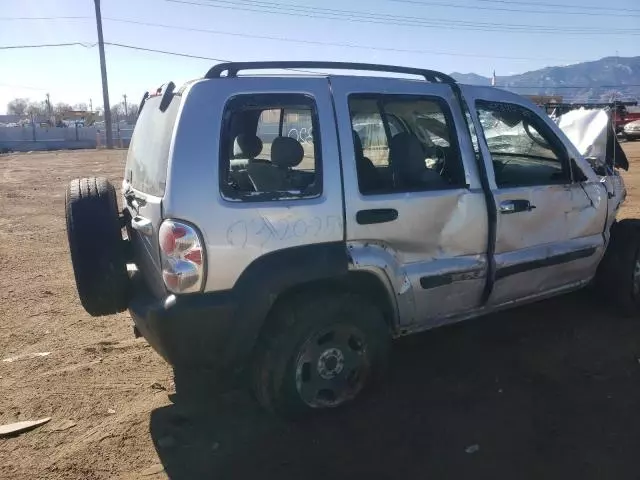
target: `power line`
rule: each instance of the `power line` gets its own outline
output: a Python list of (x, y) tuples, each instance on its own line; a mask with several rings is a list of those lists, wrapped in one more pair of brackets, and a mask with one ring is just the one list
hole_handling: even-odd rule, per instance
[[(447, 19), (435, 18), (412, 17), (384, 14), (379, 14), (322, 8), (315, 8), (289, 4), (284, 4), (251, 0), (240, 3), (227, 0), (213, 0), (217, 5), (175, 0), (165, 0), (171, 2), (198, 5), (226, 9), (235, 9), (265, 13), (311, 17), (307, 14), (321, 14), (319, 18), (389, 24), (390, 19), (392, 25), (411, 26), (427, 26), (433, 28), (457, 29), (453, 26), (464, 27), (458, 29), (481, 31), (499, 31), (516, 32), (558, 34), (585, 34), (585, 30), (580, 28), (569, 29), (565, 26), (480, 22), (459, 21)], [(495, 10), (498, 8), (465, 6), (448, 3), (411, 0), (388, 0), (388, 1), (426, 6), (439, 6), (455, 8)], [(54, 16), (50, 17), (0, 17), (0, 20), (48, 20), (91, 19), (86, 16)], [(599, 32), (590, 32), (590, 34), (605, 35), (618, 35), (625, 34), (636, 35), (640, 34), (640, 30), (634, 29), (616, 29), (611, 31)], [(529, 5), (529, 3), (511, 2), (504, 0), (480, 0), (480, 1), (522, 5)], [(508, 9), (508, 11), (539, 13), (567, 13), (565, 12), (550, 12), (519, 10)], [(294, 10), (286, 13), (279, 10), (283, 6)], [(614, 16), (632, 17), (640, 15), (623, 14)], [(238, 4), (250, 8), (237, 8)], [(626, 9), (632, 13), (640, 10)], [(603, 16), (608, 14), (598, 13), (593, 15)], [(560, 6), (557, 4), (544, 4), (550, 6)], [(256, 8), (261, 10), (252, 10)]]
[[(199, 56), (177, 52), (173, 52), (130, 45), (110, 42), (105, 42), (106, 45), (157, 53), (183, 57), (215, 61), (224, 62), (229, 62), (233, 60), (215, 58), (203, 56)], [(615, 88), (636, 87), (640, 87), (640, 84), (628, 84), (624, 85), (593, 85), (571, 86), (567, 85), (561, 86), (546, 86), (542, 85), (538, 86), (515, 86), (505, 85), (501, 88), (540, 89), (569, 89), (592, 88)], [(308, 73), (320, 73), (301, 70), (296, 70)]]
[(21, 20), (19, 21), (38, 20), (66, 20), (85, 19), (89, 19), (92, 17), (84, 16), (52, 16), (48, 17), (0, 17), (0, 21), (16, 21)]
[[(115, 42), (110, 42), (104, 41), (105, 45), (141, 51), (168, 55), (188, 58), (221, 62), (229, 62), (233, 60), (183, 53), (143, 47)], [(540, 85), (536, 86), (506, 85), (500, 87), (508, 89), (548, 89), (552, 90), (561, 89), (605, 88), (615, 88), (640, 87), (640, 84), (620, 84), (618, 85), (570, 85), (552, 86)], [(91, 48), (97, 45), (94, 43), (72, 42), (74, 43), (56, 44), (26, 45), (6, 46), (0, 46), (0, 49), (13, 49), (28, 48), (51, 47), (78, 46), (82, 46), (86, 48)], [(317, 74), (322, 72), (316, 72), (304, 70), (294, 70), (300, 72)]]
[[(221, 9), (225, 9), (299, 17), (317, 19), (324, 19), (364, 23), (428, 28), (432, 29), (524, 33), (528, 34), (593, 35), (640, 35), (640, 29), (621, 29), (598, 31), (587, 31), (582, 28), (575, 28), (571, 29), (561, 26), (533, 25), (459, 21), (418, 17), (408, 17), (393, 15), (385, 15), (365, 13), (343, 10), (303, 7), (295, 5), (260, 1), (244, 2), (225, 0), (210, 0), (206, 3), (184, 0), (163, 0), (167, 2)], [(413, 1), (411, 0), (390, 0), (394, 1)]]
[[(232, 60), (209, 57), (182, 53), (142, 47), (112, 42), (103, 42), (107, 45), (119, 47), (129, 49), (150, 52), (195, 59), (208, 60), (225, 63), (227, 62), (231, 62)], [(297, 69), (284, 69), (287, 70), (297, 72), (313, 74), (320, 74), (321, 72)]]
[(142, 47), (124, 44), (112, 42), (103, 42), (107, 45), (128, 49), (164, 54), (183, 57), (195, 59), (208, 60), (220, 62), (229, 62), (232, 60), (228, 60), (210, 57), (181, 53), (149, 48)]
[[(416, 20), (435, 21), (458, 23), (476, 23), (482, 25), (507, 26), (513, 25), (528, 28), (533, 25), (522, 25), (499, 23), (467, 22), (463, 21), (453, 21), (446, 19), (439, 19), (410, 16), (411, 17), (386, 14), (379, 14), (345, 10), (340, 10), (332, 8), (307, 7), (289, 3), (278, 3), (261, 0), (199, 0), (217, 3), (236, 5), (250, 6), (254, 8), (261, 8), (280, 9), (284, 7), (291, 9), (308, 13), (318, 12), (326, 14), (340, 15), (344, 14), (354, 16), (374, 18), (380, 18), (412, 21)], [(473, 7), (445, 2), (422, 1), (412, 0), (388, 0), (395, 2), (416, 4), (426, 6), (439, 6), (468, 9), (473, 8), (489, 10), (495, 10), (499, 7)], [(552, 29), (565, 28), (567, 26), (549, 26), (545, 25), (542, 27)], [(629, 17), (634, 15), (624, 14), (615, 16)], [(514, 10), (517, 12), (526, 12), (523, 10)], [(545, 13), (538, 10), (534, 13)], [(602, 12), (594, 15), (602, 16)], [(548, 13), (560, 13), (558, 12), (545, 12)]]
[[(383, 20), (390, 19), (402, 22), (408, 22), (412, 25), (416, 23), (427, 26), (434, 27), (440, 26), (450, 28), (458, 26), (468, 29), (475, 26), (481, 31), (500, 31), (504, 30), (508, 31), (525, 30), (531, 34), (533, 29), (548, 33), (576, 33), (583, 34), (585, 30), (578, 28), (569, 29), (560, 26), (546, 25), (516, 24), (460, 21), (435, 18), (426, 19), (419, 17), (410, 17), (386, 14), (382, 15), (332, 9), (318, 9), (321, 14), (328, 15), (333, 19), (337, 15), (351, 14), (350, 20)], [(281, 4), (269, 2), (254, 2), (244, 4), (261, 8), (273, 8), (284, 5), (295, 9), (294, 11), (304, 13), (314, 12), (313, 8), (288, 4)], [(92, 17), (82, 16), (60, 16), (58, 17), (0, 17), (0, 20), (46, 20), (88, 19)], [(463, 55), (467, 56), (481, 56), (487, 58), (526, 59), (536, 60), (555, 59), (553, 58), (507, 57), (496, 57), (489, 55)], [(614, 33), (618, 34), (623, 33), (640, 34), (640, 30), (634, 29), (616, 29)], [(389, 51), (405, 51), (409, 53), (420, 53), (420, 50), (398, 49), (389, 49)], [(197, 5), (219, 7), (214, 5), (178, 1), (175, 3), (187, 3)], [(135, 23), (136, 21), (111, 18), (112, 21)], [(210, 32), (229, 35), (235, 35), (230, 32)], [(228, 0), (212, 0), (217, 2), (234, 3)], [(260, 10), (261, 13), (280, 13), (267, 11)], [(408, 0), (391, 0), (412, 3)], [(294, 40), (299, 43), (305, 43), (305, 40)], [(440, 54), (432, 51), (425, 51), (425, 53)], [(144, 22), (138, 22), (142, 25), (152, 25)], [(200, 29), (193, 29), (193, 31), (207, 31)], [(416, 2), (425, 5), (429, 4), (424, 2)], [(270, 38), (266, 39), (281, 40), (277, 38)], [(365, 48), (356, 45), (354, 48)], [(254, 36), (256, 38), (264, 38), (266, 37)], [(245, 34), (244, 36), (251, 37), (251, 35)], [(497, 0), (485, 0), (489, 1), (499, 1)], [(343, 44), (337, 46), (348, 46)]]
[(378, 47), (337, 42), (316, 41), (286, 37), (279, 37), (264, 35), (258, 35), (242, 33), (180, 26), (115, 18), (109, 17), (104, 17), (104, 20), (109, 21), (130, 24), (163, 28), (202, 33), (249, 38), (306, 44), (322, 46), (334, 46), (350, 48), (383, 51), (450, 56), (492, 58), (518, 60), (550, 60), (565, 61), (568, 59), (553, 58), (504, 56), (469, 53), (446, 52), (442, 51), (411, 49), (394, 48), (390, 47)]
[(18, 45), (0, 46), (0, 50), (19, 49), (41, 48), (52, 47), (60, 47), (77, 46), (81, 46), (85, 48), (90, 48), (94, 47), (97, 43), (74, 42), (69, 43), (47, 44)]
[[(571, 8), (596, 11), (597, 10), (611, 12), (611, 7), (585, 6), (564, 4), (544, 3), (519, 2), (508, 0), (477, 0), (478, 2), (489, 3), (495, 3), (513, 5), (534, 6), (541, 7), (564, 8)], [(617, 11), (636, 12), (640, 13), (640, 9), (635, 9), (621, 8), (616, 5), (615, 10)]]
[[(610, 13), (598, 12), (582, 12), (578, 11), (570, 12), (565, 12), (553, 10), (519, 9), (500, 7), (487, 7), (468, 5), (450, 4), (452, 3), (426, 1), (412, 0), (387, 0), (392, 2), (418, 5), (423, 6), (436, 6), (448, 8), (453, 8), (469, 10), (499, 11), (524, 13), (543, 14), (570, 15), (595, 16), (602, 17), (602, 16), (615, 17), (640, 17), (640, 13), (636, 15), (627, 13), (611, 13), (611, 9), (605, 9)], [(502, 3), (508, 3), (512, 5), (526, 5), (522, 3), (510, 2), (499, 2)], [(530, 4), (537, 6), (552, 6), (548, 4)], [(630, 10), (633, 12), (637, 10)]]

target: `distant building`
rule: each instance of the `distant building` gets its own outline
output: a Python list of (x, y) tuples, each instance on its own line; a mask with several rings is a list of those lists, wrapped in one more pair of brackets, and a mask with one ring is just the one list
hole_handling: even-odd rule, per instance
[(563, 96), (557, 95), (525, 95), (525, 97), (531, 100), (535, 104), (540, 106), (544, 106), (551, 103), (563, 103)]
[(0, 115), (0, 123), (6, 124), (11, 123), (18, 123), (21, 119), (22, 117), (18, 115), (12, 115)]

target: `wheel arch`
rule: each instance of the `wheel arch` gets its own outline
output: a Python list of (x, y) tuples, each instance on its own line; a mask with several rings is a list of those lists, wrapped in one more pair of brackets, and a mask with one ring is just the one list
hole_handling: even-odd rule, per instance
[(261, 330), (265, 328), (272, 314), (283, 304), (300, 295), (307, 295), (314, 292), (323, 293), (334, 293), (338, 294), (348, 292), (356, 294), (366, 298), (378, 307), (382, 313), (391, 335), (395, 333), (398, 323), (398, 312), (396, 303), (387, 284), (377, 275), (371, 271), (361, 270), (350, 270), (345, 274), (340, 276), (324, 278), (310, 281), (295, 285), (281, 292), (274, 301), (266, 317)]
[(362, 295), (374, 302), (381, 310), (391, 336), (395, 336), (398, 324), (398, 307), (392, 286), (381, 269), (355, 268), (348, 255), (346, 246), (342, 241), (291, 248), (269, 253), (257, 259), (247, 267), (231, 292), (237, 299), (238, 307), (234, 315), (236, 327), (228, 346), (228, 362), (243, 364), (253, 356), (261, 335), (266, 331), (277, 309), (284, 303), (299, 295), (311, 292), (332, 292), (343, 293), (347, 291)]

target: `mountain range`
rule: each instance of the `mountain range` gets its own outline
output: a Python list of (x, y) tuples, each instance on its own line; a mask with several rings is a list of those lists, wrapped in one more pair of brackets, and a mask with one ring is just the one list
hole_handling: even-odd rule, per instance
[[(524, 95), (562, 95), (565, 102), (586, 102), (636, 99), (640, 100), (640, 56), (636, 57), (606, 57), (599, 60), (564, 66), (549, 67), (516, 75), (504, 76), (496, 76), (496, 86)], [(454, 72), (450, 74), (460, 83), (478, 85), (491, 85), (491, 78), (471, 73), (466, 74)]]

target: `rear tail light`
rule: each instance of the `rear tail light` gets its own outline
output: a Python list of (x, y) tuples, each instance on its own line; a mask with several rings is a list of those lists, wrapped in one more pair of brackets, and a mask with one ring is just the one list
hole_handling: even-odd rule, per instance
[(162, 263), (162, 274), (164, 282), (168, 290), (176, 294), (197, 292), (202, 290), (204, 283), (204, 249), (198, 232), (195, 227), (173, 220), (165, 220), (161, 225), (159, 231), (159, 241)]

